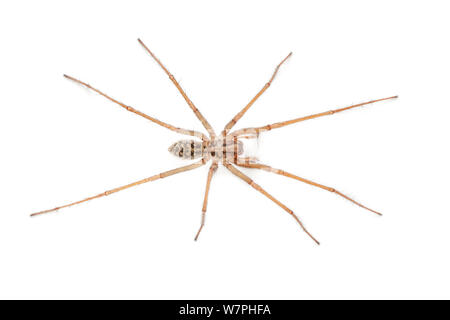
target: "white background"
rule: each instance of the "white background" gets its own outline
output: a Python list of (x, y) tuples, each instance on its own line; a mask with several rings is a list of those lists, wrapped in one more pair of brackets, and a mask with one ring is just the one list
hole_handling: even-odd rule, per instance
[[(323, 1), (311, 2), (289, 1), (85, 1), (5, 1), (0, 4), (0, 153), (0, 298), (201, 298), (306, 299), (325, 298), (450, 298), (449, 167), (449, 86), (450, 62), (448, 4), (444, 1)], [(267, 124), (396, 94), (401, 98), (263, 133), (259, 144), (261, 162), (333, 187), (384, 214), (381, 218), (331, 193), (294, 180), (264, 172), (246, 171), (252, 178), (298, 214), (308, 228), (322, 243), (316, 246), (287, 213), (221, 166), (212, 182), (206, 225), (198, 242), (192, 241), (199, 225), (208, 166), (43, 216), (30, 218), (28, 214), (80, 199), (187, 163), (168, 154), (167, 147), (182, 137), (124, 110), (95, 93), (62, 77), (63, 72), (79, 78), (120, 100), (155, 117), (181, 127), (204, 130), (166, 75), (136, 41), (138, 36), (161, 58), (217, 132), (265, 85), (277, 63), (292, 50), (294, 54), (281, 69), (272, 86), (239, 122), (237, 128)]]

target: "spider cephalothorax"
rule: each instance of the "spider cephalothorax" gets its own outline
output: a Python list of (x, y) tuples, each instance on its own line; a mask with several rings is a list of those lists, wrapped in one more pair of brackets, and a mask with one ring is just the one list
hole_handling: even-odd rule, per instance
[(145, 114), (112, 98), (88, 84), (69, 76), (63, 75), (67, 78), (85, 86), (93, 90), (127, 110), (143, 117), (157, 124), (175, 132), (197, 138), (201, 140), (181, 140), (171, 145), (168, 150), (176, 156), (185, 159), (196, 159), (201, 158), (201, 160), (185, 166), (166, 171), (144, 179), (91, 196), (82, 200), (32, 214), (33, 216), (53, 211), (112, 194), (128, 188), (167, 177), (182, 172), (195, 169), (202, 166), (211, 160), (212, 162), (208, 173), (202, 211), (201, 225), (195, 238), (197, 239), (204, 225), (206, 211), (211, 179), (219, 164), (221, 164), (233, 174), (246, 182), (252, 187), (274, 202), (293, 217), (307, 234), (318, 244), (319, 243), (306, 229), (294, 212), (266, 191), (245, 174), (236, 168), (236, 166), (264, 170), (300, 181), (336, 194), (348, 200), (361, 207), (380, 215), (380, 213), (366, 207), (333, 188), (318, 183), (266, 165), (258, 163), (256, 158), (243, 156), (244, 146), (240, 139), (251, 139), (259, 137), (260, 133), (303, 121), (328, 115), (380, 101), (397, 98), (397, 96), (388, 97), (311, 115), (290, 120), (253, 128), (246, 128), (230, 132), (232, 128), (253, 104), (271, 84), (281, 65), (290, 57), (291, 53), (278, 64), (271, 78), (249, 103), (228, 123), (218, 137), (209, 123), (191, 101), (174, 77), (152, 52), (138, 39), (141, 44), (162, 68), (176, 87), (194, 113), (201, 122), (208, 133), (208, 136), (201, 132), (179, 128)]
[(236, 158), (243, 154), (244, 150), (243, 143), (235, 137), (234, 139), (227, 137), (223, 139), (216, 139), (209, 142), (208, 146), (207, 151), (210, 157), (216, 161), (231, 160)]

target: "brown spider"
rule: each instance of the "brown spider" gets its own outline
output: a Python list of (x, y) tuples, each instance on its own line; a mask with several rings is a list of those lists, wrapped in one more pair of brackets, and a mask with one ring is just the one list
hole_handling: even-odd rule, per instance
[(291, 55), (291, 53), (278, 64), (271, 78), (249, 103), (227, 124), (218, 137), (208, 122), (188, 97), (174, 77), (160, 61), (139, 38), (139, 42), (163, 69), (207, 131), (209, 136), (197, 131), (184, 129), (176, 127), (145, 114), (110, 97), (88, 84), (67, 75), (65, 77), (89, 88), (115, 103), (128, 110), (172, 131), (198, 138), (202, 140), (180, 140), (169, 147), (169, 151), (176, 156), (185, 159), (192, 159), (201, 158), (201, 160), (192, 164), (163, 172), (141, 180), (103, 192), (97, 195), (51, 209), (30, 214), (34, 216), (53, 211), (112, 194), (131, 187), (160, 179), (186, 171), (198, 168), (206, 164), (211, 159), (212, 163), (208, 173), (202, 211), (201, 225), (195, 237), (197, 239), (204, 225), (209, 191), (212, 177), (220, 162), (232, 173), (246, 182), (252, 187), (267, 197), (291, 215), (299, 224), (304, 231), (318, 244), (320, 243), (309, 233), (300, 220), (292, 211), (233, 165), (249, 168), (261, 169), (291, 178), (323, 189), (334, 193), (356, 204), (361, 207), (380, 215), (381, 213), (368, 208), (345, 195), (333, 188), (302, 178), (290, 173), (263, 164), (257, 163), (257, 159), (250, 157), (243, 157), (244, 145), (239, 139), (248, 139), (257, 138), (261, 132), (272, 130), (302, 121), (329, 115), (380, 101), (397, 98), (397, 96), (388, 97), (307, 116), (254, 128), (246, 128), (230, 132), (231, 129), (253, 104), (265, 91), (270, 86), (280, 67)]

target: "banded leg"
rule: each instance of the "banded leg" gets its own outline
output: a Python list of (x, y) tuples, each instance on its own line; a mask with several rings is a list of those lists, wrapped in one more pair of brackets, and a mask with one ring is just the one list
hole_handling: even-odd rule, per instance
[(253, 164), (258, 163), (259, 159), (256, 157), (239, 157), (238, 156), (237, 161), (233, 162), (237, 165), (240, 166), (243, 164)]
[(274, 202), (283, 209), (287, 212), (294, 217), (294, 218), (299, 224), (303, 230), (305, 232), (319, 245), (321, 244), (309, 233), (300, 220), (294, 213), (294, 212), (287, 207), (267, 192), (264, 189), (243, 173), (229, 163), (227, 162), (223, 162), (224, 166), (235, 175), (248, 183), (248, 184)]
[(237, 162), (236, 164), (241, 167), (261, 169), (270, 172), (277, 174), (297, 180), (320, 188), (336, 194), (344, 198), (365, 209), (381, 216), (382, 214), (365, 206), (358, 202), (343, 194), (337, 190), (333, 188), (317, 183), (295, 175), (282, 170), (273, 168), (269, 166), (263, 164), (259, 164), (244, 162)]
[(153, 58), (165, 72), (176, 87), (187, 103), (197, 117), (201, 122), (209, 134), (212, 140), (216, 135), (212, 127), (200, 112), (195, 106), (186, 94), (174, 77), (168, 70), (161, 62), (145, 44), (139, 39), (137, 40)]
[(226, 136), (228, 132), (242, 117), (253, 104), (268, 88), (271, 84), (275, 77), (280, 67), (292, 54), (292, 52), (291, 52), (278, 64), (271, 78), (249, 103), (238, 113), (234, 116), (232, 120), (227, 124), (222, 132), (222, 136)]
[(189, 130), (176, 127), (161, 121), (133, 108), (122, 103), (110, 97), (99, 90), (86, 83), (65, 74), (64, 73), (64, 77), (85, 86), (103, 96), (109, 100), (119, 105), (128, 111), (132, 112), (149, 120), (157, 124), (175, 132), (186, 135), (198, 137), (204, 141), (208, 141), (208, 138), (202, 133), (193, 130)]
[(160, 173), (155, 175), (132, 183), (109, 190), (94, 196), (89, 197), (78, 201), (67, 204), (51, 209), (38, 212), (31, 214), (31, 216), (34, 216), (54, 211), (64, 208), (72, 206), (78, 204), (91, 200), (112, 194), (135, 186), (160, 179), (186, 171), (195, 169), (205, 164), (207, 160), (203, 159), (201, 161), (185, 166), (174, 169)]
[(207, 180), (204, 198), (203, 204), (202, 211), (201, 225), (195, 237), (195, 241), (197, 241), (198, 237), (204, 226), (205, 222), (205, 216), (207, 208), (208, 197), (209, 195), (210, 185), (212, 178), (213, 174), (214, 174), (218, 167), (218, 166), (217, 162), (213, 162), (209, 170)]
[(370, 101), (338, 109), (328, 111), (307, 116), (298, 118), (291, 120), (275, 123), (260, 127), (250, 128), (246, 128), (234, 131), (229, 135), (236, 136), (247, 134), (259, 134), (259, 133), (282, 127), (299, 122), (324, 116), (333, 114), (354, 108), (359, 107), (370, 104), (386, 100), (398, 98), (398, 96), (394, 96)]

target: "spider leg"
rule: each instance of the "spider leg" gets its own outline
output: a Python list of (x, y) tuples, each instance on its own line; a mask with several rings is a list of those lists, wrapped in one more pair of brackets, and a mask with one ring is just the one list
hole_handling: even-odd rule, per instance
[(185, 166), (163, 172), (147, 178), (122, 186), (106, 191), (97, 195), (93, 196), (74, 202), (67, 204), (51, 209), (38, 212), (31, 214), (31, 216), (34, 216), (50, 212), (55, 211), (62, 208), (68, 207), (85, 202), (98, 198), (112, 194), (135, 186), (160, 179), (186, 171), (195, 169), (205, 164), (207, 159), (203, 159), (198, 162)]
[(212, 127), (200, 112), (195, 106), (186, 94), (174, 77), (168, 70), (161, 62), (145, 44), (139, 39), (138, 40), (139, 42), (160, 66), (168, 76), (185, 100), (194, 113), (203, 125), (210, 135), (210, 136), (213, 140), (216, 135)]
[(239, 166), (241, 166), (241, 164), (253, 164), (258, 163), (259, 159), (256, 157), (239, 157), (238, 156), (237, 161), (232, 162)]
[(98, 93), (113, 102), (119, 105), (127, 110), (143, 117), (155, 123), (168, 129), (176, 132), (181, 134), (193, 136), (200, 138), (204, 141), (208, 141), (208, 138), (202, 133), (193, 130), (189, 130), (176, 127), (161, 121), (157, 119), (147, 115), (142, 112), (137, 110), (118, 101), (110, 97), (99, 90), (86, 83), (65, 74), (64, 73), (64, 77), (85, 86), (90, 89)]
[(202, 211), (201, 225), (195, 237), (196, 242), (204, 226), (205, 222), (205, 216), (207, 208), (208, 197), (209, 193), (210, 185), (212, 178), (213, 174), (214, 174), (218, 167), (217, 162), (213, 162), (209, 170), (207, 180), (204, 198), (203, 204)]
[(305, 232), (319, 245), (321, 244), (309, 233), (300, 220), (294, 213), (294, 212), (287, 207), (267, 192), (260, 186), (257, 184), (250, 178), (233, 166), (228, 162), (223, 161), (223, 165), (235, 175), (245, 181), (252, 187), (263, 194), (264, 195), (286, 211), (287, 212), (294, 217), (294, 218), (299, 224), (303, 230)]
[(236, 164), (241, 167), (261, 169), (270, 172), (277, 174), (297, 180), (320, 188), (336, 194), (344, 198), (365, 209), (381, 216), (382, 214), (365, 206), (358, 202), (343, 194), (337, 190), (333, 188), (317, 183), (295, 175), (282, 170), (273, 168), (269, 166), (262, 164), (257, 164), (245, 162), (237, 162)]
[(275, 77), (280, 67), (292, 54), (292, 52), (291, 52), (278, 64), (273, 73), (271, 78), (249, 103), (238, 113), (234, 116), (232, 120), (227, 124), (222, 132), (222, 136), (226, 136), (228, 132), (242, 117), (253, 104), (268, 88), (271, 84)]
[(394, 96), (370, 101), (338, 109), (328, 111), (307, 116), (298, 118), (291, 120), (275, 123), (260, 127), (250, 128), (246, 128), (235, 131), (229, 134), (232, 136), (238, 136), (244, 134), (250, 134), (248, 133), (258, 134), (261, 132), (268, 131), (274, 129), (283, 127), (292, 124), (303, 121), (320, 117), (334, 114), (340, 112), (354, 108), (359, 107), (377, 102), (391, 99), (398, 98), (398, 96)]

